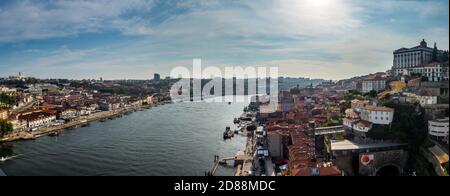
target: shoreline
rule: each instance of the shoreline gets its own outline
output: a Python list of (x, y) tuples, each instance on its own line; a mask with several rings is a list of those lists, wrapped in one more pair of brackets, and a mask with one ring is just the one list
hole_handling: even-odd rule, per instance
[(0, 143), (4, 143), (11, 142), (29, 140), (33, 140), (43, 136), (45, 136), (51, 133), (60, 133), (69, 128), (74, 127), (85, 125), (91, 122), (103, 120), (107, 119), (130, 112), (134, 112), (145, 109), (152, 109), (150, 108), (168, 104), (166, 103), (160, 103), (152, 105), (145, 105), (137, 106), (126, 108), (122, 108), (118, 110), (112, 111), (107, 111), (95, 113), (75, 121), (73, 121), (60, 125), (46, 128), (42, 128), (38, 130), (30, 132), (28, 131), (22, 131), (11, 134), (0, 139)]

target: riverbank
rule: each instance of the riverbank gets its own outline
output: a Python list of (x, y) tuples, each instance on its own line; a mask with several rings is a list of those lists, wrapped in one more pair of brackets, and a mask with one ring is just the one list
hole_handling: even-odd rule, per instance
[(153, 107), (163, 105), (167, 103), (159, 103), (154, 105), (145, 105), (125, 108), (117, 109), (119, 110), (110, 111), (98, 112), (77, 120), (68, 122), (64, 124), (58, 126), (54, 126), (46, 128), (42, 128), (31, 132), (27, 131), (23, 131), (17, 132), (4, 136), (0, 141), (1, 142), (11, 142), (23, 140), (31, 140), (47, 135), (51, 133), (59, 133), (69, 128), (76, 127), (88, 124), (91, 122), (96, 121), (103, 120), (116, 117), (128, 113), (138, 111), (144, 109), (149, 109)]

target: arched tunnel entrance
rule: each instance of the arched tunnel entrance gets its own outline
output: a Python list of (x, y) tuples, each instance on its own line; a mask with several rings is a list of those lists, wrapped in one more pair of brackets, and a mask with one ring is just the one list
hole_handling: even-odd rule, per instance
[(400, 170), (397, 166), (391, 165), (387, 165), (382, 167), (376, 172), (376, 176), (400, 176)]

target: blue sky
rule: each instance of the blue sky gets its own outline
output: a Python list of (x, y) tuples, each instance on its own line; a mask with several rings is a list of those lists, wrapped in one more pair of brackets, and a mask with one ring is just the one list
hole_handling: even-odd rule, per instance
[(418, 0), (391, 1), (385, 0), (376, 1), (356, 0), (261, 0), (249, 1), (227, 0), (83, 0), (76, 1), (54, 0), (2, 0), (0, 4), (0, 78), (23, 71), (26, 75), (42, 78), (65, 78), (148, 79), (156, 72), (166, 75), (176, 66), (184, 66), (191, 67), (192, 58), (202, 58), (205, 66), (279, 66), (281, 75), (331, 79), (340, 79), (389, 69), (392, 65), (392, 51), (401, 47), (411, 47), (417, 45), (424, 37), (431, 46), (436, 41), (439, 48), (449, 50), (449, 0), (424, 1)]

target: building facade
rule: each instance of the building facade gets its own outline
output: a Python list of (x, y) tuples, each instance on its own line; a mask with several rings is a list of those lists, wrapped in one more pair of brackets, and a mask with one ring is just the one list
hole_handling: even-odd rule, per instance
[(343, 124), (346, 128), (350, 130), (354, 130), (360, 133), (365, 133), (369, 132), (372, 128), (374, 124), (384, 125), (388, 125), (392, 123), (393, 118), (394, 114), (394, 109), (386, 107), (378, 106), (373, 106), (369, 105), (367, 101), (353, 100), (352, 103), (352, 108), (346, 110), (345, 112), (346, 116), (343, 120)]
[(437, 62), (428, 64), (422, 65), (420, 65), (416, 67), (414, 67), (408, 70), (408, 75), (415, 74), (419, 74), (428, 78), (428, 81), (432, 81), (436, 82), (439, 81), (448, 80), (448, 62), (440, 63)]
[(361, 119), (364, 120), (368, 121), (374, 124), (387, 125), (391, 124), (394, 114), (394, 109), (386, 107), (378, 106), (365, 106), (361, 112)]
[(429, 131), (429, 135), (432, 136), (440, 138), (444, 138), (449, 136), (449, 119), (447, 116), (447, 118), (430, 121), (429, 121), (428, 125)]
[(8, 112), (9, 111), (5, 110), (0, 109), (0, 120), (7, 120), (8, 118)]
[[(442, 50), (438, 50), (435, 42), (434, 48), (428, 47), (427, 41), (422, 40), (419, 45), (411, 48), (402, 48), (394, 51), (393, 56), (393, 65), (391, 71), (392, 74), (396, 75), (409, 75), (412, 73), (417, 73), (428, 77), (430, 81), (439, 81), (444, 79), (446, 70), (441, 67), (440, 63), (431, 63), (440, 60), (442, 60), (445, 55), (449, 55)], [(448, 56), (445, 58), (447, 59), (442, 61), (448, 61)]]
[(377, 91), (377, 92), (385, 89), (387, 81), (386, 78), (380, 77), (371, 77), (364, 79), (362, 82), (362, 93), (367, 93), (373, 91)]
[(402, 74), (404, 73), (404, 71), (417, 66), (431, 63), (433, 56), (433, 48), (428, 47), (426, 42), (423, 39), (418, 46), (411, 48), (402, 48), (394, 51), (394, 57), (393, 66), (392, 70), (395, 75)]

